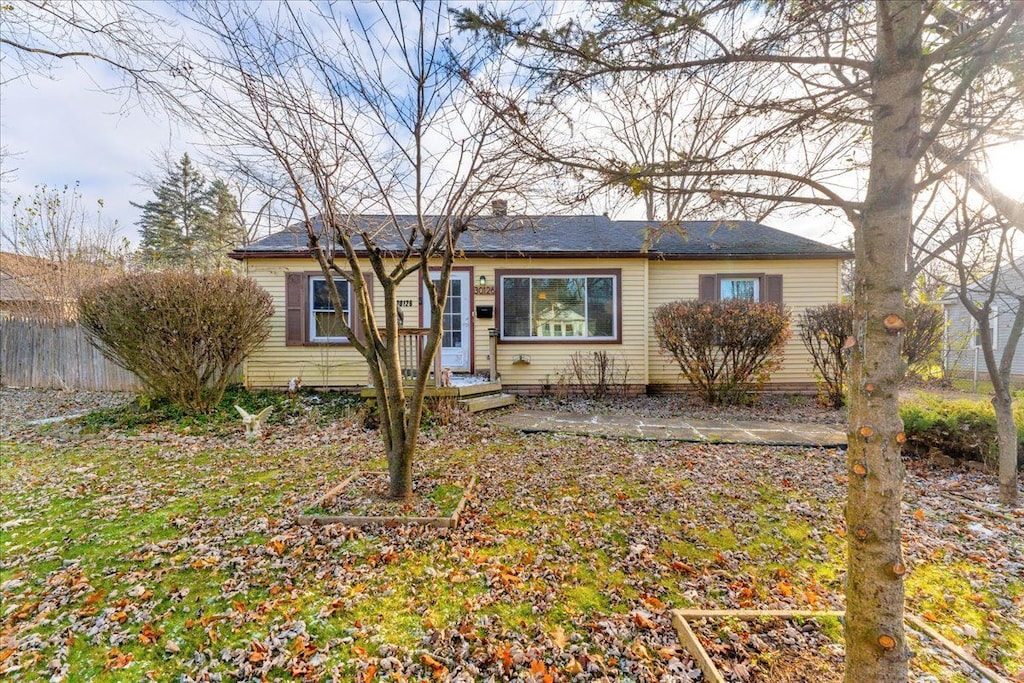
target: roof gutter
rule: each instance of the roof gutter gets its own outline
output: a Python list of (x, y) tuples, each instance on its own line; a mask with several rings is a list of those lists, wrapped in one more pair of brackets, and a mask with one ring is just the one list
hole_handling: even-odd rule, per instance
[[(537, 251), (474, 251), (464, 250), (460, 258), (638, 258), (656, 261), (695, 261), (732, 260), (848, 260), (854, 257), (853, 252), (843, 251), (828, 253), (755, 253), (757, 254), (719, 252), (711, 254), (692, 253), (688, 254), (645, 253), (630, 251)], [(308, 250), (268, 250), (252, 251), (236, 250), (228, 253), (229, 258), (239, 261), (255, 258), (277, 259), (282, 258), (312, 258), (312, 253)], [(367, 252), (359, 251), (356, 256), (365, 257)]]

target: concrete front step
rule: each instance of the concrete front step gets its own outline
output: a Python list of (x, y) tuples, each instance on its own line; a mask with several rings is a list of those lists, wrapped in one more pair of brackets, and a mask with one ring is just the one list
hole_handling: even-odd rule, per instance
[(482, 395), (460, 400), (459, 403), (467, 410), (471, 413), (481, 412), (481, 411), (500, 408), (512, 405), (516, 403), (516, 396), (506, 393)]

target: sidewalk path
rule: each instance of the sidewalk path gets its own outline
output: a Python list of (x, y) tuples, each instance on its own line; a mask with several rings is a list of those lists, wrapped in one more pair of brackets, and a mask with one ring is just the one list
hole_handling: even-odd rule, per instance
[(748, 421), (677, 418), (645, 418), (637, 416), (611, 415), (590, 415), (550, 411), (528, 410), (508, 413), (493, 418), (495, 424), (527, 433), (546, 432), (578, 435), (649, 440), (671, 440), (704, 443), (724, 443), (813, 447), (845, 447), (847, 443), (846, 434), (841, 426), (767, 421)]

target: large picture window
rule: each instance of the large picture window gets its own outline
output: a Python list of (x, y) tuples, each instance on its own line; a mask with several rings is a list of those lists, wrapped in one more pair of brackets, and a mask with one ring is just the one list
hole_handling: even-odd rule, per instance
[(309, 282), (309, 295), (308, 300), (310, 305), (309, 318), (310, 329), (309, 334), (310, 341), (321, 341), (332, 342), (347, 341), (347, 337), (343, 331), (342, 322), (349, 320), (350, 283), (342, 279), (334, 279), (342, 305), (342, 311), (336, 311), (330, 297), (328, 285), (324, 278), (310, 277)]
[(618, 277), (611, 274), (546, 274), (504, 275), (500, 276), (501, 298), (501, 338), (509, 340), (579, 340), (616, 341), (618, 326)]

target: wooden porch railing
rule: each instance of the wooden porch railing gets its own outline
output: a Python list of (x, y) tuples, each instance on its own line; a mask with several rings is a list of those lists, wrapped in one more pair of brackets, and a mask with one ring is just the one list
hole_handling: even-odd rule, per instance
[[(400, 328), (398, 336), (399, 354), (403, 377), (405, 381), (411, 382), (417, 380), (417, 372), (423, 356), (426, 338), (429, 334), (429, 328)], [(432, 365), (432, 370), (426, 384), (437, 388), (441, 374), (441, 355), (439, 349)]]

